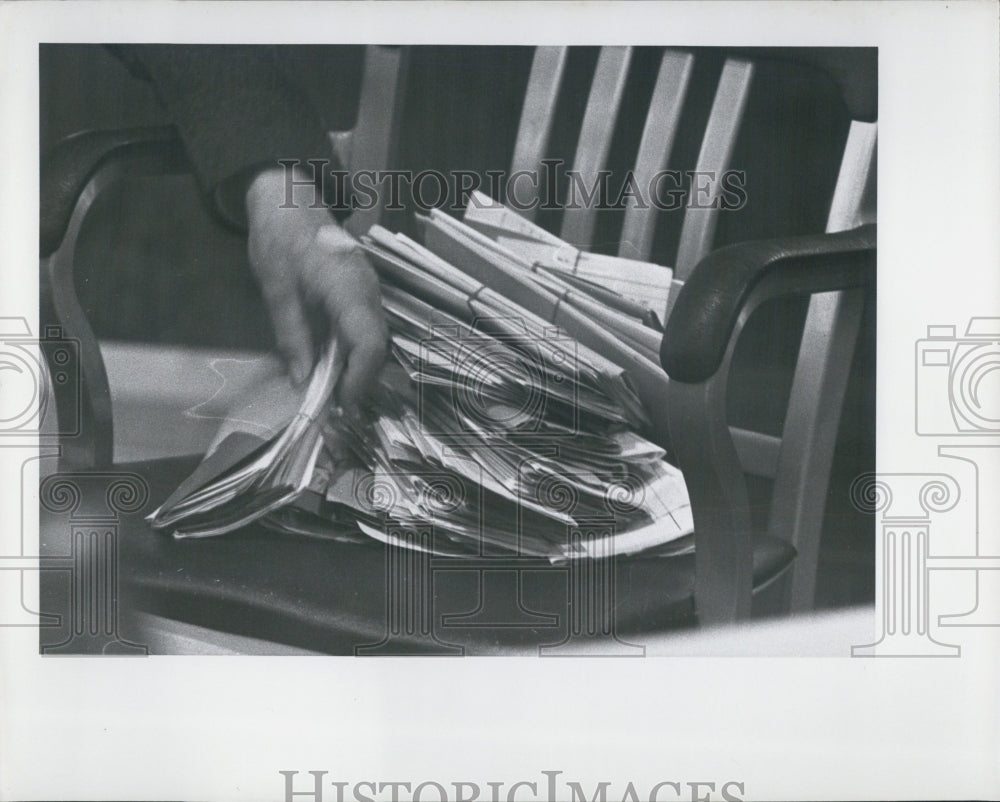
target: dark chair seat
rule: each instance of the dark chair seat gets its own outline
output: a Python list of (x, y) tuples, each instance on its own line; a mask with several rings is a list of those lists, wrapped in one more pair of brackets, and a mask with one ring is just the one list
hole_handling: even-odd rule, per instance
[[(118, 465), (99, 482), (76, 481), (93, 498), (105, 495), (115, 476), (134, 474), (149, 484), (148, 500), (142, 509), (118, 518), (118, 600), (121, 610), (139, 610), (221, 631), (332, 654), (521, 653), (549, 645), (573, 645), (571, 636), (627, 640), (628, 635), (694, 625), (694, 555), (618, 557), (612, 566), (584, 560), (575, 567), (534, 559), (489, 558), (472, 561), (419, 555), (375, 542), (356, 544), (277, 533), (256, 525), (222, 537), (179, 540), (151, 530), (142, 517), (162, 501), (195, 466), (197, 457)], [(766, 537), (754, 548), (754, 586), (764, 586), (792, 562), (794, 550), (784, 541)], [(71, 553), (69, 514), (42, 508), (42, 541), (48, 557)], [(68, 611), (69, 588), (66, 576), (56, 572), (42, 577), (45, 611)], [(597, 610), (574, 603), (579, 587), (602, 590), (614, 617), (614, 625)], [(43, 628), (43, 645), (67, 641), (66, 626)], [(602, 598), (600, 593), (587, 593), (584, 599)]]

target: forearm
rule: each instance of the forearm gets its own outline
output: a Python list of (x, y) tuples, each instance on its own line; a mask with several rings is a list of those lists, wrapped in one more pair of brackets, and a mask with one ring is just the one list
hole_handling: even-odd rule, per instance
[(265, 46), (129, 45), (114, 48), (133, 72), (150, 81), (181, 137), (200, 184), (229, 223), (246, 227), (244, 200), (251, 181), (261, 169), (277, 166), (279, 160), (333, 159), (322, 122), (302, 92), (283, 70), (273, 49)]
[(376, 274), (353, 238), (342, 229), (325, 205), (316, 203), (311, 167), (289, 172), (278, 162), (332, 159), (323, 124), (294, 83), (283, 72), (270, 49), (258, 47), (188, 46), (131, 46), (118, 51), (132, 69), (153, 84), (181, 136), (201, 184), (214, 200), (215, 208), (236, 225), (248, 228), (248, 263), (259, 281), (279, 346), (296, 381), (304, 381), (313, 364), (316, 344), (323, 338), (336, 337), (343, 359), (337, 390), (337, 402), (349, 410), (361, 404), (376, 385), (388, 338)]

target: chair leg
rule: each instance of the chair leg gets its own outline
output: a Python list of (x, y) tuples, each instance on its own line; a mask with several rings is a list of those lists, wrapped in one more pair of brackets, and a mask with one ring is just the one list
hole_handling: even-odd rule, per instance
[(726, 417), (726, 382), (732, 350), (732, 346), (723, 367), (709, 380), (695, 385), (672, 380), (668, 387), (670, 435), (679, 465), (684, 472), (694, 516), (695, 534), (695, 604), (699, 623), (706, 625), (726, 624), (748, 619), (751, 613), (753, 582), (752, 528), (746, 484)]

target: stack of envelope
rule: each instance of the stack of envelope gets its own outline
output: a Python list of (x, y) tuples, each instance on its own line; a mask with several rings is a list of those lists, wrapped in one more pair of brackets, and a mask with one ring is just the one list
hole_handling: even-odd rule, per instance
[(555, 560), (625, 554), (651, 549), (670, 554), (692, 548), (692, 518), (683, 476), (665, 460), (665, 376), (656, 361), (671, 271), (657, 265), (583, 253), (482, 196), (474, 196), (463, 222), (435, 210), (422, 220), (423, 244), (376, 226), (361, 241), (379, 276), (392, 345), (376, 400), (358, 415), (347, 417), (331, 406), (339, 365), (335, 343), (324, 351), (303, 398), (261, 437), (260, 428), (236, 425), (189, 479), (149, 519), (179, 537), (216, 535), (235, 530), (256, 519), (279, 531), (344, 540), (371, 539), (456, 557), (512, 554)]

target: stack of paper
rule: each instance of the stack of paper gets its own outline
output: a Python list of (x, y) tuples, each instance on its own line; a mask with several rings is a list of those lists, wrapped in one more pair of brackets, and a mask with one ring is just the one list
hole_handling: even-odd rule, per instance
[[(456, 556), (512, 553), (553, 559), (620, 554), (656, 547), (677, 551), (690, 548), (691, 512), (682, 475), (664, 460), (662, 411), (666, 378), (654, 360), (660, 336), (656, 314), (640, 295), (626, 295), (628, 267), (620, 264), (619, 284), (546, 264), (542, 249), (531, 259), (493, 237), (518, 221), (501, 207), (469, 210), (475, 228), (436, 211), (423, 220), (424, 244), (375, 226), (361, 242), (380, 275), (384, 307), (391, 334), (391, 351), (376, 402), (351, 419), (329, 410), (338, 365), (335, 346), (324, 353), (298, 412), (268, 441), (237, 427), (150, 520), (180, 536), (218, 535), (256, 519), (283, 531), (345, 539), (365, 536), (402, 546)], [(517, 241), (559, 251), (570, 247), (547, 234), (533, 238), (521, 228)], [(631, 262), (657, 281), (669, 285), (669, 269)], [(577, 263), (607, 265), (610, 261), (579, 255)]]
[[(337, 354), (335, 344), (324, 351), (310, 380), (300, 407), (278, 435), (264, 443), (249, 433), (236, 432), (208, 459), (199, 468), (151, 517), (157, 527), (173, 527), (178, 535), (210, 536), (232, 531), (294, 500), (310, 483), (322, 445), (320, 416), (324, 415), (336, 381)], [(202, 475), (211, 481), (200, 481)]]
[(625, 258), (589, 253), (580, 250), (479, 192), (474, 192), (464, 218), (467, 224), (494, 239), (498, 244), (536, 266), (557, 275), (595, 295), (610, 307), (640, 318), (655, 329), (662, 331), (661, 317), (667, 305), (673, 271), (663, 266)]

